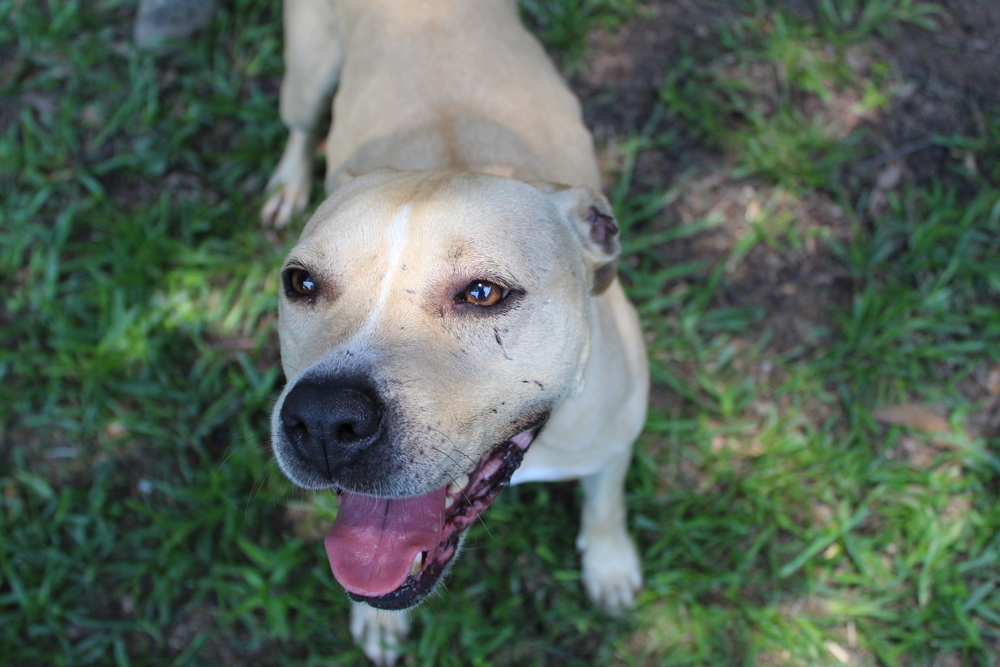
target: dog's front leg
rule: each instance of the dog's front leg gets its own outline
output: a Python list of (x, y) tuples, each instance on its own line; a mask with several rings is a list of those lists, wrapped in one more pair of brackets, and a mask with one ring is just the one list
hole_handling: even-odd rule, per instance
[(353, 602), (351, 612), (351, 633), (356, 642), (360, 645), (367, 656), (378, 666), (387, 667), (394, 665), (399, 655), (400, 647), (408, 632), (410, 624), (409, 611), (387, 611), (374, 608), (364, 603)]
[(313, 156), (319, 131), (318, 124), (329, 105), (338, 81), (343, 58), (342, 47), (336, 16), (329, 0), (285, 0), (283, 13), (285, 45), (284, 52), (285, 70), (280, 93), (280, 110), (282, 119), (291, 132), (280, 161), (266, 187), (268, 197), (262, 209), (262, 220), (265, 225), (281, 228), (306, 209), (313, 179)]
[(635, 547), (626, 530), (626, 512), (624, 502), (624, 479), (631, 457), (631, 451), (617, 456), (595, 474), (581, 479), (584, 495), (581, 529), (576, 545), (582, 553), (582, 576), (587, 593), (595, 604), (612, 614), (634, 606), (634, 597), (642, 583), (640, 561)]

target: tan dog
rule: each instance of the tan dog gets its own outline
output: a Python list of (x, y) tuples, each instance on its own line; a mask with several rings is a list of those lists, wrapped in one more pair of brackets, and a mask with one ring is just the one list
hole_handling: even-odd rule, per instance
[(641, 580), (638, 556), (625, 528), (623, 482), (633, 445), (645, 419), (648, 375), (639, 323), (615, 276), (618, 229), (600, 187), (591, 138), (582, 124), (579, 106), (535, 39), (521, 26), (513, 0), (285, 0), (286, 72), (281, 91), (281, 114), (292, 132), (263, 211), (266, 222), (281, 226), (307, 205), (318, 122), (336, 87), (332, 130), (326, 142), (328, 198), (313, 215), (284, 265), (279, 330), (287, 384), (274, 409), (272, 438), (277, 461), (292, 480), (305, 488), (337, 488), (342, 508), (325, 541), (333, 573), (355, 601), (350, 630), (374, 662), (392, 664), (408, 625), (405, 611), (431, 591), (457, 553), (465, 530), (508, 483), (579, 478), (585, 493), (580, 540), (585, 589), (596, 603), (611, 611), (631, 606)]

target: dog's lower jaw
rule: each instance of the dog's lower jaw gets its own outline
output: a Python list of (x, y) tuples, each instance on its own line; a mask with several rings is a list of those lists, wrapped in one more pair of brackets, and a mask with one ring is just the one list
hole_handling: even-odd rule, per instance
[[(538, 426), (518, 434), (507, 440), (481, 461), (478, 466), (460, 481), (415, 500), (414, 504), (425, 505), (430, 502), (442, 502), (444, 513), (437, 542), (434, 546), (417, 553), (412, 562), (409, 573), (397, 588), (384, 593), (372, 595), (355, 587), (368, 584), (351, 585), (356, 581), (372, 581), (373, 573), (355, 572), (350, 569), (355, 555), (344, 552), (353, 540), (349, 530), (340, 529), (335, 525), (328, 534), (326, 544), (331, 566), (337, 579), (344, 585), (352, 599), (383, 610), (403, 610), (418, 604), (437, 584), (457, 555), (465, 532), (509, 484), (511, 476), (520, 464), (527, 449), (538, 432)], [(400, 565), (398, 558), (396, 563), (389, 562), (387, 568), (397, 572)], [(346, 499), (353, 503), (365, 502), (352, 495)], [(374, 578), (386, 578), (381, 575)]]
[[(374, 608), (386, 611), (398, 611), (408, 609), (418, 604), (430, 593), (447, 571), (459, 551), (464, 537), (465, 529), (456, 531), (436, 548), (433, 556), (423, 551), (414, 562), (416, 571), (411, 573), (400, 587), (384, 595), (368, 597), (348, 591), (348, 595), (353, 601), (366, 604)], [(418, 558), (420, 563), (416, 565)]]

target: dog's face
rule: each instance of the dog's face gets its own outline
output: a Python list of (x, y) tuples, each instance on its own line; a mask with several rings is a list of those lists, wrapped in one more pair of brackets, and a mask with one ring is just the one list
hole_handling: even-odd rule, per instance
[(288, 382), (274, 410), (272, 433), (277, 461), (291, 480), (308, 489), (335, 487), (341, 492), (341, 515), (326, 541), (334, 574), (355, 597), (389, 609), (410, 606), (430, 590), (456, 552), (461, 534), (503, 488), (549, 413), (577, 388), (589, 352), (591, 299), (611, 281), (617, 248), (617, 231), (604, 198), (587, 189), (539, 187), (487, 175), (383, 170), (344, 183), (316, 212), (284, 264), (279, 326), (283, 365)]

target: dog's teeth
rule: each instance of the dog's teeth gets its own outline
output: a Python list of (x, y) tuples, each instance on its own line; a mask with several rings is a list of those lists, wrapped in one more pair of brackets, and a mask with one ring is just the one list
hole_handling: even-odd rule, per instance
[(525, 431), (511, 438), (511, 441), (520, 449), (525, 450), (531, 444), (533, 437), (533, 433), (530, 431)]
[(446, 511), (454, 504), (455, 500), (452, 494), (451, 486), (448, 490), (449, 494), (450, 495), (446, 495), (445, 506)]
[(457, 494), (469, 484), (469, 476), (463, 473), (463, 474), (454, 480), (448, 487), (447, 492), (450, 494)]
[(501, 458), (495, 458), (488, 461), (483, 467), (480, 472), (481, 472), (482, 476), (488, 478), (493, 476), (502, 466), (504, 462)]
[(423, 564), (424, 552), (419, 552), (415, 557), (411, 565), (410, 572), (409, 574), (414, 576), (418, 574)]

